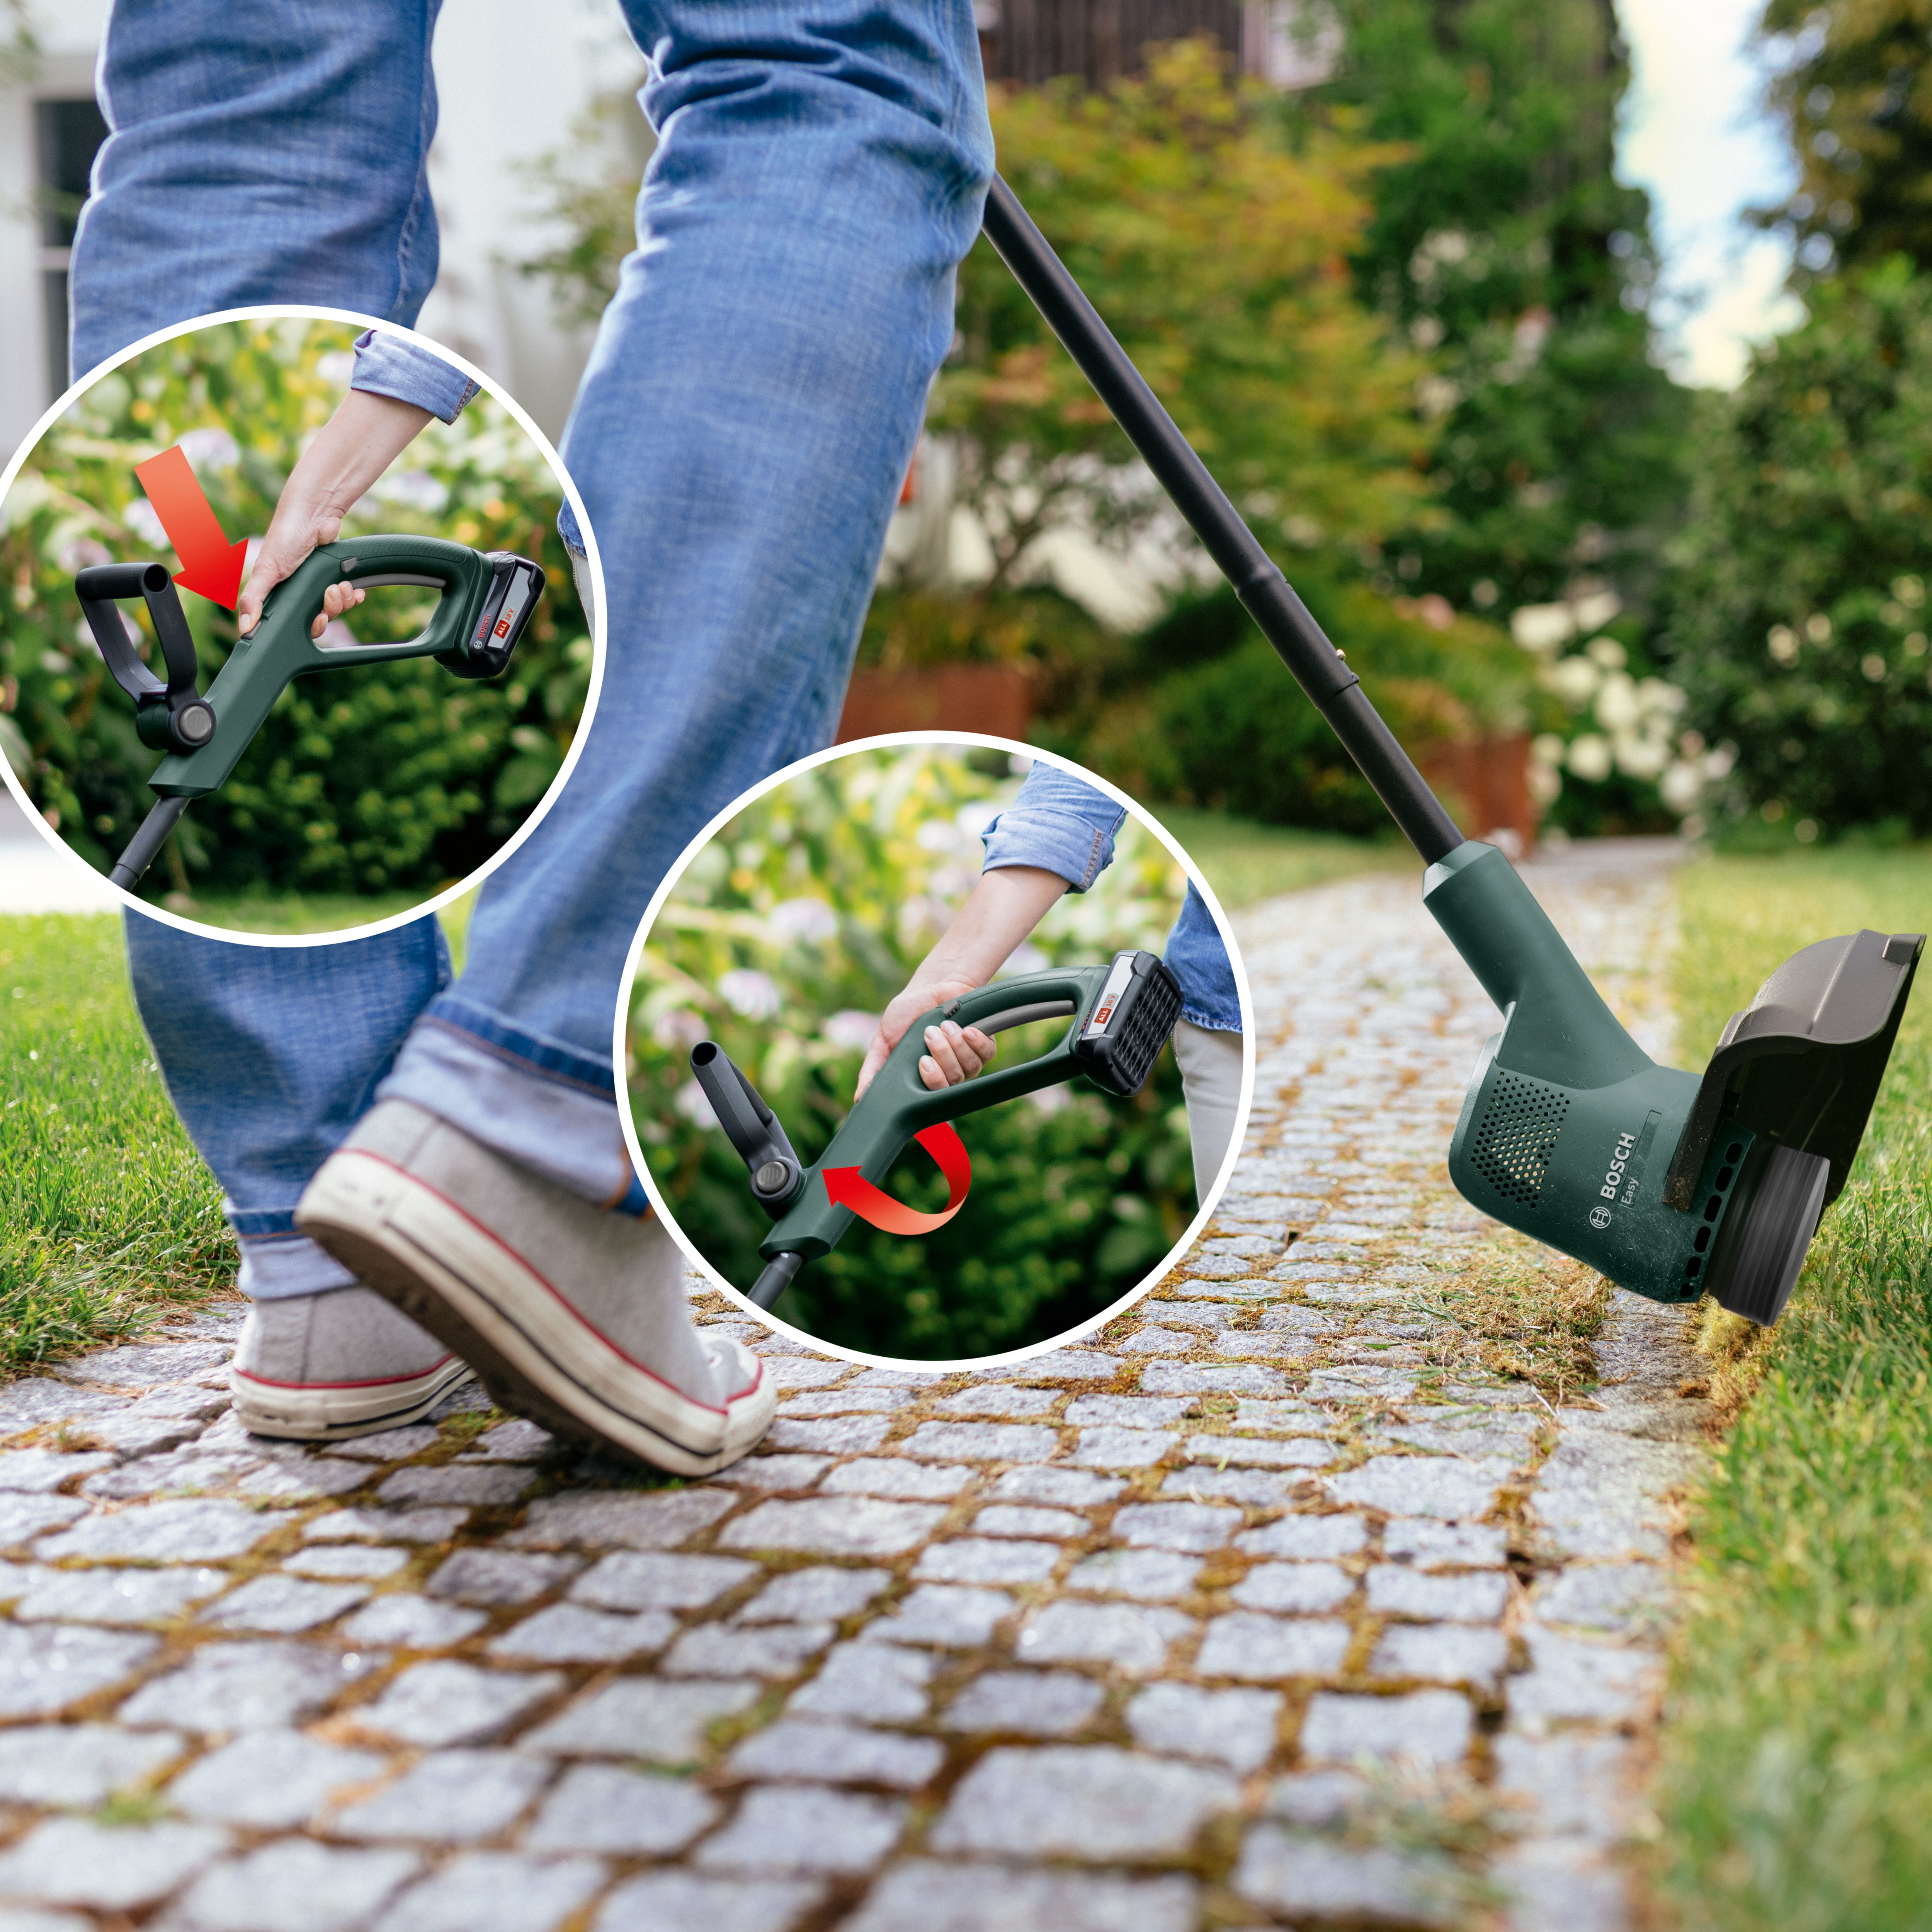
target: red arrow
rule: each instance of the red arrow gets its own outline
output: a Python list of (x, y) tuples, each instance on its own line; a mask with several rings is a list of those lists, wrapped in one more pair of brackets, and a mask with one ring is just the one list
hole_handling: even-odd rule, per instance
[(859, 1166), (825, 1169), (823, 1176), (830, 1200), (881, 1230), (902, 1235), (920, 1234), (935, 1230), (953, 1217), (964, 1203), (971, 1180), (970, 1156), (951, 1124), (943, 1123), (917, 1133), (914, 1138), (936, 1161), (948, 1181), (950, 1192), (947, 1208), (937, 1214), (923, 1214), (911, 1210), (864, 1179)]
[(184, 567), (172, 579), (178, 585), (232, 610), (238, 602), (248, 550), (245, 540), (230, 544), (182, 448), (178, 445), (136, 467), (136, 472)]

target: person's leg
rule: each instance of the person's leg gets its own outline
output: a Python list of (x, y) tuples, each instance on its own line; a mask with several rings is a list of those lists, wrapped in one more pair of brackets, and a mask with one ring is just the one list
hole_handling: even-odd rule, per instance
[[(76, 239), (72, 266), (73, 370), (76, 377), (142, 336), (210, 311), (260, 301), (308, 301), (410, 322), (436, 277), (436, 232), (424, 170), (436, 111), (428, 52), (439, 0), (322, 0), (238, 8), (206, 0), (116, 0), (101, 55), (98, 91), (110, 129)], [(415, 1016), (448, 980), (447, 957), (433, 919), (369, 940), (312, 948), (263, 949), (195, 936), (133, 914), (126, 920), (134, 990), (163, 1074), (191, 1137), (222, 1183), (243, 1251), (241, 1286), (259, 1302), (237, 1357), (236, 1395), (249, 1420), (278, 1432), (338, 1433), (391, 1424), (431, 1404), (464, 1370), (292, 1226), (300, 1190), (363, 1110)]]
[(1173, 1036), (1174, 1051), (1182, 1077), (1198, 1202), (1204, 1202), (1221, 1172), (1238, 1116), (1244, 1072), (1244, 1042), (1241, 1033), (1204, 1027), (1184, 1018), (1177, 1023)]
[[(658, 1313), (679, 1292), (676, 1252), (654, 1227), (628, 1237), (628, 1295), (592, 1308), (588, 1281), (560, 1279), (548, 1257), (587, 1251), (586, 1207), (641, 1196), (619, 1133), (610, 1041), (622, 964), (646, 904), (672, 861), (710, 818), (758, 779), (830, 740), (896, 493), (920, 430), (928, 386), (952, 339), (953, 272), (976, 236), (992, 160), (973, 18), (967, 0), (712, 7), (634, 3), (629, 17), (654, 68), (644, 98), (662, 136), (640, 200), (640, 246), (604, 317), (566, 441), (566, 457), (584, 494), (604, 571), (609, 651), (601, 699), (571, 784), (526, 845), (489, 882), (470, 925), (465, 974), (416, 1026), (369, 1114), (304, 1194), (298, 1221), (447, 1342), (518, 1405), (627, 1446), (669, 1436), (671, 1467), (707, 1467), (730, 1452), (733, 1357), (701, 1368), (695, 1336), (668, 1340)], [(500, 1207), (472, 1178), (487, 1154), (539, 1178)], [(622, 1367), (629, 1334), (648, 1331), (644, 1358), (669, 1374), (682, 1408)]]

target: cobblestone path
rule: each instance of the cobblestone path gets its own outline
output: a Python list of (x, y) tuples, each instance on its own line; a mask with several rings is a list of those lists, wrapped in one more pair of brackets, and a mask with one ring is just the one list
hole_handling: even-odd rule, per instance
[[(788, 1397), (764, 1451), (718, 1480), (656, 1490), (556, 1450), (541, 1430), (473, 1410), (318, 1454), (247, 1437), (220, 1391), (231, 1315), (0, 1390), (0, 1932), (145, 1925), (188, 1932), (1176, 1932), (1276, 1924), (1610, 1928), (1627, 1920), (1616, 1862), (1655, 1684), (1670, 1491), (1694, 1468), (1697, 1402), (1680, 1398), (1682, 1318), (1624, 1298), (1601, 1345), (1598, 1403), (1552, 1410), (1521, 1384), (1432, 1367), (1430, 1284), (1467, 1264), (1486, 1226), (1450, 1193), (1442, 1163), (1467, 1074), (1494, 1014), (1398, 878), (1341, 883), (1258, 908), (1240, 929), (1264, 1027), (1249, 1145), (1209, 1238), (1106, 1339), (968, 1376), (877, 1371), (766, 1340)], [(1667, 853), (1633, 844), (1532, 868), (1544, 902), (1648, 1045), (1668, 1047), (1654, 968), (1668, 938)]]

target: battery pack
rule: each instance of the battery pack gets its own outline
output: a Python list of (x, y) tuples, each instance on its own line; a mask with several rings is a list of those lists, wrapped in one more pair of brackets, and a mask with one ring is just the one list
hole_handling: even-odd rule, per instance
[(1138, 1093), (1181, 1014), (1184, 998), (1176, 977), (1157, 956), (1144, 950), (1121, 952), (1115, 956), (1103, 985), (1082, 1022), (1072, 1052), (1083, 1072), (1100, 1087), (1123, 1098)]

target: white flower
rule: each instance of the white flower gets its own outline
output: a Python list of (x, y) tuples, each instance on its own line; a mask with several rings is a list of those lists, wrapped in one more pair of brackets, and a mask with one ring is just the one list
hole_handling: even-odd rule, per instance
[(1528, 768), (1526, 778), (1526, 787), (1533, 800), (1545, 807), (1552, 803), (1562, 794), (1562, 781), (1560, 771), (1552, 764), (1534, 760)]
[(146, 496), (133, 498), (122, 512), (124, 524), (146, 544), (158, 549), (166, 548), (170, 542), (159, 515)]
[(823, 1037), (830, 1044), (843, 1050), (862, 1049), (868, 1046), (879, 1024), (879, 1015), (856, 1010), (842, 1010), (827, 1018), (821, 1030)]
[(1592, 640), (1586, 647), (1588, 656), (1606, 671), (1622, 670), (1628, 662), (1628, 653), (1622, 644), (1612, 638), (1601, 635)]
[[(992, 819), (998, 815), (1002, 808), (996, 800), (985, 799), (972, 801), (960, 808), (954, 814), (954, 823), (968, 840), (980, 838)], [(1017, 770), (1019, 762), (1016, 755), (1012, 761)]]
[(1622, 608), (1621, 600), (1615, 592), (1606, 589), (1577, 598), (1573, 607), (1579, 632), (1598, 629), (1613, 620)]
[(1557, 604), (1521, 607), (1512, 614), (1510, 622), (1512, 636), (1521, 647), (1534, 651), (1550, 650), (1575, 634), (1576, 622), (1568, 604)]
[(1595, 718), (1605, 730), (1613, 735), (1628, 732), (1636, 725), (1641, 714), (1635, 682), (1624, 670), (1612, 670), (1604, 680), (1597, 694), (1594, 707)]
[(1699, 797), (1702, 785), (1702, 774), (1696, 764), (1680, 760), (1671, 763), (1663, 773), (1659, 786), (1664, 802), (1670, 809), (1681, 814), (1688, 813)]
[(382, 477), (371, 488), (368, 494), (379, 502), (418, 509), (432, 515), (440, 513), (446, 506), (449, 498), (447, 487), (428, 472), (412, 469)]
[(766, 974), (753, 970), (737, 968), (723, 975), (718, 982), (718, 991), (733, 1010), (743, 1017), (761, 1020), (773, 1017), (780, 1010), (783, 1000), (777, 986)]
[(957, 848), (962, 842), (962, 831), (957, 825), (944, 819), (933, 819), (920, 824), (915, 836), (916, 842), (922, 850), (932, 853), (947, 853)]
[(674, 1101), (677, 1111), (695, 1125), (708, 1130), (718, 1126), (717, 1118), (701, 1088), (694, 1078), (680, 1088)]
[(1635, 732), (1619, 732), (1613, 739), (1616, 767), (1626, 775), (1640, 779), (1654, 779), (1661, 774), (1670, 759), (1666, 744)]
[(1738, 748), (1727, 742), (1719, 746), (1706, 754), (1702, 762), (1703, 775), (1708, 781), (1720, 782), (1729, 776), (1736, 766)]
[(179, 439), (179, 446), (194, 471), (228, 469), (239, 462), (240, 448), (230, 432), (219, 427), (206, 427), (188, 432)]
[(1587, 656), (1580, 656), (1562, 659), (1546, 668), (1541, 674), (1541, 682), (1572, 710), (1580, 710), (1591, 700), (1602, 679), (1598, 667)]
[(1045, 952), (1030, 943), (1023, 942), (1010, 954), (1002, 970), (1002, 974), (1022, 974), (1046, 970), (1052, 963)]
[(1560, 765), (1565, 754), (1565, 741), (1556, 733), (1540, 734), (1533, 740), (1530, 748), (1531, 757), (1534, 762), (1552, 768)]
[(1787, 625), (1773, 626), (1767, 634), (1767, 650), (1772, 660), (1780, 666), (1789, 668), (1797, 662), (1799, 654), (1799, 646), (1796, 633)]
[(1569, 746), (1568, 761), (1570, 770), (1580, 778), (1593, 783), (1608, 778), (1612, 768), (1612, 754), (1610, 741), (1598, 734), (1591, 734), (1578, 737)]
[(673, 1008), (660, 1015), (650, 1028), (652, 1040), (662, 1048), (687, 1051), (707, 1036), (709, 1028), (703, 1017), (687, 1008)]
[(766, 916), (767, 928), (781, 938), (796, 942), (822, 944), (836, 937), (839, 928), (836, 913), (823, 900), (812, 897), (801, 897), (782, 902), (773, 906)]

